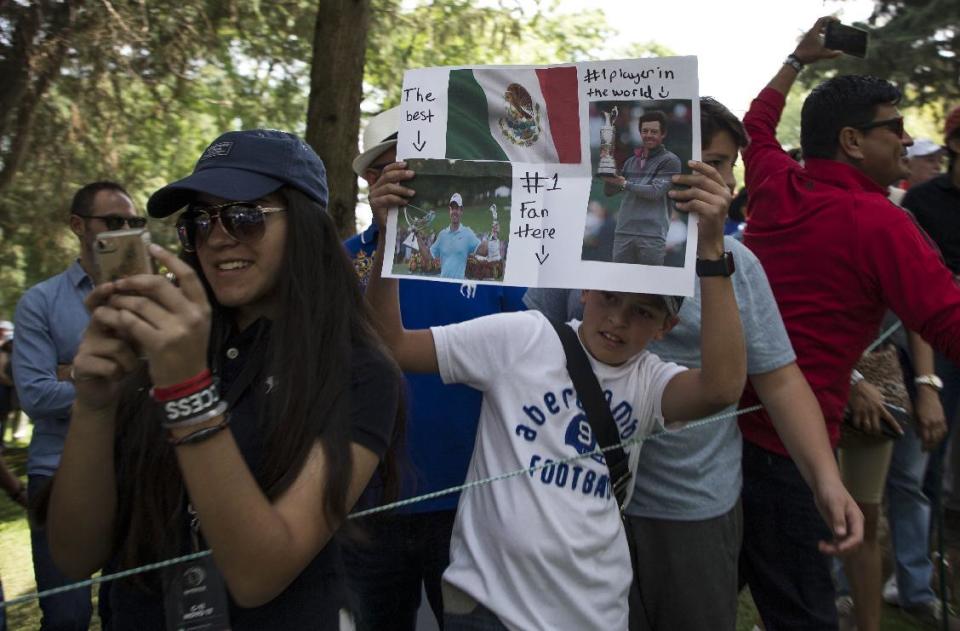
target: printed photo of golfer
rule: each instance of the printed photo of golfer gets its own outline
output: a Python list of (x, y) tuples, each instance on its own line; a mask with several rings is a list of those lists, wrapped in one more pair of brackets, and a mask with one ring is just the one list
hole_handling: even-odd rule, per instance
[(502, 282), (507, 257), (510, 222), (512, 168), (510, 163), (410, 159), (407, 166), (417, 174), (410, 184), (417, 194), (399, 212), (392, 270), (394, 274), (466, 280)]
[(672, 175), (691, 172), (687, 163), (692, 155), (692, 101), (688, 99), (651, 101), (598, 101), (590, 103), (591, 132), (591, 156), (594, 178), (589, 200), (581, 259), (652, 266), (684, 267), (687, 232), (686, 214), (677, 211), (667, 193), (672, 187)]

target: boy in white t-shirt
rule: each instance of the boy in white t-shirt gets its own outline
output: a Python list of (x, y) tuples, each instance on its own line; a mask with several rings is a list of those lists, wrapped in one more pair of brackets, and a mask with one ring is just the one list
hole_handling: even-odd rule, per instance
[[(450, 551), (451, 563), (444, 575), (445, 630), (456, 631), (467, 627), (520, 630), (627, 629), (627, 599), (631, 578), (630, 556), (605, 462), (593, 456), (545, 468), (519, 478), (478, 486), (461, 495)], [(692, 161), (693, 174), (674, 176), (674, 183), (690, 187), (669, 192), (680, 210), (700, 214), (699, 266), (703, 312), (701, 370), (686, 370), (643, 350), (648, 341), (662, 337), (676, 322), (674, 302), (659, 296), (602, 291), (583, 291), (584, 322), (571, 321), (608, 400), (622, 440), (659, 431), (663, 426), (704, 417), (738, 401), (745, 381), (745, 353), (739, 317), (730, 279), (732, 264), (723, 248), (723, 224), (731, 196), (715, 168)], [(499, 314), (445, 327), (408, 331), (402, 325), (395, 279), (381, 279), (380, 244), (366, 294), (377, 315), (379, 330), (405, 372), (438, 372), (445, 383), (464, 383), (484, 392), (476, 443), (466, 479), (472, 481), (527, 467), (549, 464), (592, 451), (596, 445), (567, 371), (564, 351), (553, 327), (539, 312)], [(388, 166), (369, 194), (376, 221), (383, 223), (387, 207), (402, 205), (413, 192), (402, 183), (414, 176), (402, 162)]]

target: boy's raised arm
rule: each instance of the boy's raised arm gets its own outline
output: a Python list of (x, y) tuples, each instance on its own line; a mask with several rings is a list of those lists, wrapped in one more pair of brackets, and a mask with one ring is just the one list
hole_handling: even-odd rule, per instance
[[(682, 372), (671, 380), (663, 393), (662, 412), (668, 423), (698, 419), (721, 410), (739, 401), (746, 379), (746, 355), (740, 319), (730, 276), (700, 276), (702, 320), (701, 329), (701, 369)], [(699, 216), (698, 261), (719, 261), (725, 256), (723, 240), (723, 225), (732, 195), (716, 170), (702, 162), (690, 161), (693, 174), (673, 176), (673, 183), (690, 186), (685, 190), (671, 190), (668, 195), (676, 202), (677, 209), (684, 212), (696, 212)]]
[(389, 208), (405, 205), (408, 197), (413, 195), (413, 191), (401, 184), (414, 176), (412, 171), (405, 170), (405, 163), (400, 162), (386, 166), (380, 178), (371, 188), (369, 198), (374, 217), (379, 227), (378, 242), (366, 293), (366, 297), (371, 306), (379, 332), (402, 369), (407, 372), (439, 372), (433, 335), (429, 329), (407, 330), (403, 328), (399, 299), (398, 280), (390, 278), (382, 278), (381, 273), (385, 251), (386, 215)]

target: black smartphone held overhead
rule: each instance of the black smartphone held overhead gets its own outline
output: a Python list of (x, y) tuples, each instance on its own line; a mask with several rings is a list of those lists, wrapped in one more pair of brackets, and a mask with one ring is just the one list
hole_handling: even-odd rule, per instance
[(825, 49), (838, 50), (850, 55), (862, 58), (866, 56), (868, 37), (868, 31), (846, 25), (836, 21), (827, 23), (824, 39)]

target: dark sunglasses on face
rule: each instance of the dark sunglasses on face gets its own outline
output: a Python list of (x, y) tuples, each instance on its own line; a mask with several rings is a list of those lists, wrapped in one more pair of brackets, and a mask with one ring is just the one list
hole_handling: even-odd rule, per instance
[(219, 220), (224, 231), (232, 239), (239, 242), (247, 243), (261, 239), (265, 231), (265, 219), (268, 214), (285, 211), (285, 208), (260, 206), (250, 202), (228, 202), (223, 204), (211, 206), (190, 205), (178, 219), (176, 225), (178, 236), (182, 246), (188, 252), (195, 251), (198, 244), (208, 238), (213, 229), (214, 220)]
[(109, 231), (121, 230), (125, 226), (132, 229), (144, 228), (147, 223), (147, 218), (143, 217), (131, 217), (119, 215), (107, 215), (99, 216), (74, 213), (77, 216), (86, 219), (98, 219), (103, 221)]
[(885, 127), (901, 138), (903, 137), (905, 132), (904, 123), (904, 118), (901, 116), (872, 122), (868, 124), (856, 127), (861, 131), (865, 131), (876, 128)]

